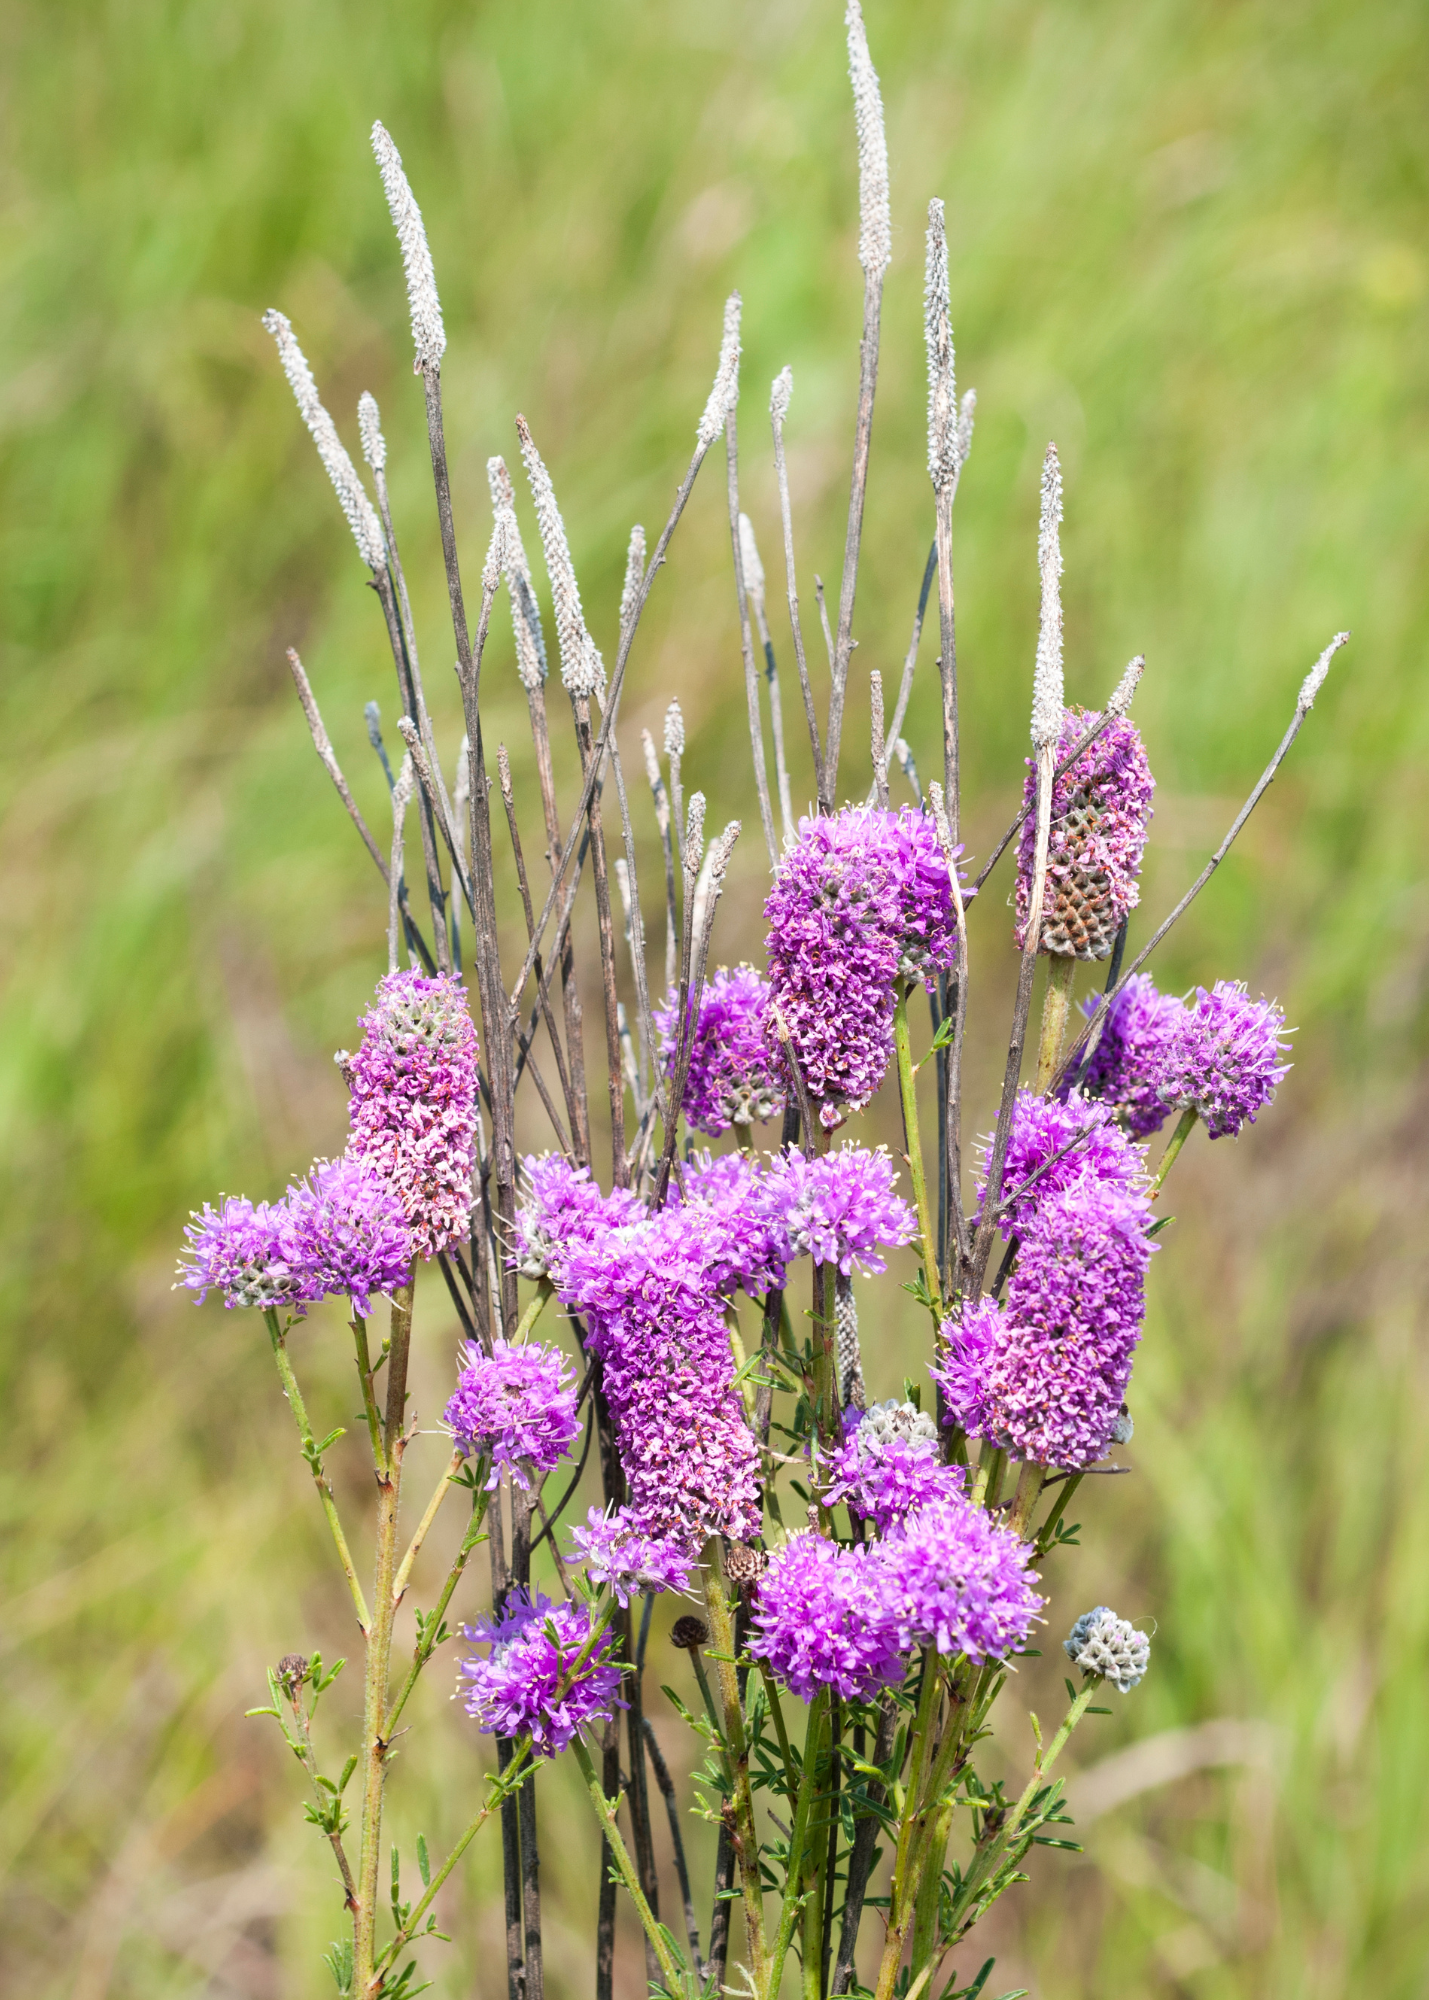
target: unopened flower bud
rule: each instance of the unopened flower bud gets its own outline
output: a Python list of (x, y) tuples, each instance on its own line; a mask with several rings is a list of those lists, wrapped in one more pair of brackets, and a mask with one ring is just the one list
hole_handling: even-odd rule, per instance
[(1086, 1674), (1095, 1675), (1112, 1683), (1124, 1694), (1144, 1678), (1149, 1662), (1149, 1637), (1105, 1606), (1099, 1606), (1078, 1618), (1063, 1648), (1077, 1667)]

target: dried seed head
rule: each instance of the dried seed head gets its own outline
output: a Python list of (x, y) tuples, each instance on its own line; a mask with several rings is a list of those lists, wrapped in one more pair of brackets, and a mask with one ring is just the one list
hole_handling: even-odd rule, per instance
[(507, 528), (508, 514), (506, 510), (498, 509), (494, 516), (491, 536), (482, 570), (482, 591), (489, 596), (494, 594), (507, 567), (509, 559), (507, 552), (508, 540)]
[(1324, 683), (1334, 656), (1350, 637), (1349, 631), (1342, 631), (1336, 635), (1322, 653), (1302, 685), (1296, 707), (1303, 713), (1309, 710)]
[(312, 436), (364, 561), (376, 573), (385, 567), (385, 546), (380, 522), (352, 462), (337, 433), (333, 420), (321, 401), (310, 368), (285, 315), (275, 310), (264, 313), (262, 323), (275, 341), (281, 363), (303, 419)]
[(697, 442), (701, 450), (708, 449), (723, 430), (729, 410), (737, 399), (740, 350), (741, 297), (737, 291), (732, 293), (726, 303), (720, 352), (715, 379), (697, 431)]
[(632, 528), (628, 547), (626, 569), (620, 605), (620, 628), (623, 634), (633, 621), (645, 572), (646, 554), (646, 538), (643, 526), (637, 523)]
[(675, 1621), (670, 1632), (671, 1642), (678, 1648), (692, 1652), (708, 1644), (710, 1636), (709, 1628), (699, 1617), (686, 1613)]
[(1138, 655), (1129, 662), (1106, 705), (1106, 712), (1114, 716), (1125, 716), (1129, 710), (1134, 694), (1145, 667), (1144, 656)]
[(742, 823), (736, 820), (729, 823), (711, 846), (709, 862), (709, 889), (712, 897), (719, 894), (733, 849), (742, 830)]
[(772, 421), (776, 427), (782, 426), (787, 416), (792, 394), (792, 369), (786, 365), (774, 379), (771, 389), (770, 408)]
[(758, 1546), (736, 1542), (727, 1549), (724, 1561), (726, 1580), (737, 1588), (746, 1589), (754, 1584), (768, 1566), (768, 1555)]
[(279, 1660), (275, 1671), (276, 1677), (284, 1692), (293, 1697), (306, 1681), (309, 1673), (309, 1660), (300, 1654), (290, 1654)]
[(703, 839), (706, 802), (704, 792), (696, 791), (689, 799), (686, 814), (686, 839), (683, 860), (686, 874), (692, 876), (698, 874), (703, 854)]
[(683, 716), (678, 700), (672, 700), (667, 710), (664, 725), (664, 747), (667, 757), (678, 758), (683, 755), (685, 747), (685, 730)]
[(1061, 557), (1059, 531), (1062, 514), (1062, 480), (1055, 444), (1049, 444), (1042, 476), (1038, 555), (1041, 575), (1041, 607), (1032, 704), (1031, 741), (1038, 750), (1058, 742), (1063, 716), (1062, 614), (1060, 596)]
[(888, 163), (879, 79), (871, 61), (859, 0), (847, 0), (846, 21), (850, 73), (854, 97), (859, 166), (860, 198), (859, 262), (867, 275), (881, 275), (891, 260), (891, 222)]
[(365, 461), (375, 473), (383, 471), (386, 465), (387, 449), (380, 425), (380, 413), (375, 399), (370, 392), (363, 392), (358, 401), (358, 419), (361, 448)]
[(648, 728), (641, 728), (641, 739), (647, 777), (653, 791), (663, 786), (657, 753), (653, 738)]
[(515, 508), (514, 488), (503, 458), (498, 455), (487, 459), (488, 481), (494, 508), (505, 520), (504, 572), (510, 597), (518, 676), (528, 691), (541, 687), (547, 678), (548, 668), (541, 622)]
[(970, 452), (974, 426), (977, 397), (976, 389), (968, 389), (962, 398), (959, 410), (956, 438), (956, 446), (959, 469), (966, 460)]
[(954, 349), (951, 326), (948, 262), (943, 202), (936, 198), (929, 203), (925, 280), (925, 335), (928, 381), (928, 466), (934, 489), (942, 493), (954, 483), (961, 461), (958, 451), (959, 415), (956, 394)]
[(1099, 1606), (1078, 1618), (1063, 1646), (1073, 1663), (1085, 1673), (1109, 1681), (1124, 1694), (1144, 1679), (1149, 1663), (1149, 1637), (1115, 1614), (1109, 1607)]
[(746, 593), (757, 619), (762, 619), (765, 605), (765, 575), (753, 527), (748, 515), (741, 512), (738, 519), (740, 554)]
[(563, 523), (550, 478), (523, 416), (517, 416), (516, 425), (536, 512), (551, 589), (563, 683), (574, 699), (604, 698), (605, 685), (603, 662), (586, 628), (578, 585)]
[(380, 122), (373, 123), (371, 140), (404, 261), (414, 346), (414, 373), (440, 362), (446, 342), (433, 265), (422, 216), (406, 176), (396, 146)]

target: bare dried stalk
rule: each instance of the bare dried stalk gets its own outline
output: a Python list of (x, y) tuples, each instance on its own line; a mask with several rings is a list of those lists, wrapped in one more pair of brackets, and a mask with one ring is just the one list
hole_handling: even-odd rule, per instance
[[(953, 997), (954, 1035), (948, 1055), (944, 1128), (945, 1160), (943, 1177), (961, 1285), (967, 1254), (967, 1231), (962, 1202), (960, 1121), (962, 1064), (967, 1005), (969, 958), (965, 908), (957, 868), (957, 860), (942, 788), (935, 783), (930, 786), (930, 799), (937, 833), (948, 865), (957, 929), (957, 959)], [(945, 1293), (951, 1293), (950, 1273), (944, 1272)]]
[(885, 770), (891, 769), (895, 745), (901, 734), (910, 700), (918, 653), (933, 578), (937, 570), (937, 546), (935, 540), (930, 547), (924, 571), (908, 649), (905, 656), (898, 694), (891, 722), (886, 731)]
[(648, 779), (651, 787), (658, 830), (661, 836), (665, 865), (666, 899), (666, 938), (665, 981), (667, 994), (673, 990), (677, 971), (678, 925), (670, 802), (661, 774), (654, 742), (648, 730), (642, 730), (642, 742)]
[[(596, 901), (606, 1035), (609, 1110), (611, 1122), (612, 1186), (627, 1186), (628, 1172), (624, 1118), (624, 1084), (620, 1050), (614, 936), (599, 787), (593, 787), (586, 806), (591, 840), (592, 877)], [(583, 774), (594, 759), (588, 700), (572, 695), (572, 705)]]
[[(728, 861), (741, 830), (740, 822), (732, 821), (712, 845), (707, 895), (688, 979), (681, 978), (680, 1038), (664, 1149), (655, 1190), (654, 1207), (662, 1207), (666, 1198), (677, 1140), (679, 1112), (684, 1100), (695, 1027), (697, 1021), (711, 933)], [(696, 844), (693, 834), (686, 851), (686, 885), (687, 907), (691, 905), (692, 851)], [(687, 941), (694, 930), (693, 908), (689, 908), (685, 928)]]
[(769, 854), (771, 870), (777, 867), (778, 857), (769, 790), (762, 725), (740, 525), (738, 464), (737, 415), (732, 401), (725, 422), (730, 537), (735, 576), (752, 759), (762, 825)]
[(775, 380), (771, 394), (771, 420), (784, 542), (789, 613), (814, 769), (817, 795), (821, 795), (823, 787), (823, 756), (800, 619), (796, 580), (791, 507), (783, 433), (792, 390), (792, 372), (787, 366)]
[(739, 514), (740, 545), (746, 592), (765, 659), (765, 675), (769, 693), (771, 732), (775, 759), (776, 783), (780, 805), (783, 839), (787, 846), (794, 838), (794, 821), (782, 717), (782, 699), (776, 659), (767, 619), (765, 576), (752, 523), (746, 513)]
[(412, 760), (410, 754), (405, 757), (392, 794), (393, 832), (389, 872), (388, 965), (389, 976), (399, 968), (399, 916), (404, 857), (405, 819), (413, 788)]
[[(533, 913), (508, 759), (504, 745), (498, 745), (497, 758), (498, 776), (517, 872), (519, 889), (529, 937), (533, 922)], [(571, 1128), (575, 1131), (577, 1107), (549, 1000), (542, 986), (539, 999), (542, 1015), (551, 1044)], [(564, 1151), (571, 1152), (570, 1141), (561, 1134), (559, 1120), (554, 1120)], [(541, 977), (539, 956), (536, 962), (538, 981)]]
[(348, 814), (385, 881), (389, 878), (388, 862), (383, 856), (354, 799), (336, 759), (307, 676), (297, 651), (289, 647), (287, 657), (301, 704), (310, 729), (315, 748), (329, 775)]
[(876, 669), (870, 672), (871, 752), (876, 800), (880, 809), (887, 809), (889, 803), (885, 749), (882, 680), (881, 675)]

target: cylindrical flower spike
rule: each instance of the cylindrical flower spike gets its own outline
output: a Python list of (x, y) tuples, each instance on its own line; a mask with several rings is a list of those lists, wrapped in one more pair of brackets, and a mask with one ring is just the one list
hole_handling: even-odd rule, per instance
[(806, 1701), (825, 1688), (848, 1700), (866, 1700), (903, 1677), (904, 1667), (898, 1648), (896, 1613), (885, 1572), (872, 1545), (847, 1548), (807, 1530), (793, 1536), (772, 1558), (759, 1586), (750, 1653), (763, 1660), (798, 1697)]
[[(1159, 1130), (1170, 1113), (1170, 1106), (1158, 1093), (1158, 1082), (1166, 1076), (1169, 1050), (1178, 1040), (1178, 1024), (1186, 1009), (1177, 997), (1161, 994), (1148, 974), (1136, 974), (1126, 981), (1107, 1010), (1101, 1036), (1090, 1058), (1082, 1088), (1087, 1097), (1104, 1101), (1114, 1111), (1128, 1133), (1137, 1138), (1149, 1138)], [(1083, 1006), (1088, 1014), (1099, 1004), (1093, 996)]]
[(569, 1450), (580, 1432), (573, 1372), (565, 1355), (557, 1348), (532, 1344), (514, 1345), (498, 1338), (489, 1357), (474, 1343), (465, 1344), (465, 1363), (442, 1419), (463, 1452), (489, 1459), (488, 1489), (494, 1489), (504, 1471), (525, 1489), (538, 1482)]
[(740, 295), (736, 290), (726, 300), (721, 344), (715, 378), (697, 432), (698, 448), (707, 450), (723, 431), (728, 414), (737, 397), (740, 353), (740, 327), (742, 304)]
[[(715, 1137), (736, 1125), (750, 1126), (782, 1114), (785, 1093), (777, 1055), (766, 1034), (768, 983), (759, 973), (744, 965), (717, 971), (704, 985), (692, 1037), (688, 1076), (681, 1110), (693, 1127)], [(672, 996), (654, 1010), (653, 1018), (662, 1057), (672, 1075), (678, 1052), (677, 1000)]]
[[(1119, 714), (1054, 785), (1040, 949), (1089, 961), (1109, 957), (1122, 921), (1139, 900), (1139, 877), (1156, 788), (1138, 729)], [(1019, 849), (1015, 938), (1020, 948), (1024, 940), (1035, 842), (1034, 817), (1025, 819)], [(1099, 718), (1075, 707), (1063, 713), (1056, 755), (1060, 763)], [(1035, 798), (1035, 769), (1030, 768), (1024, 785), (1024, 802)]]
[(1174, 1028), (1163, 1045), (1156, 1081), (1157, 1093), (1166, 1105), (1196, 1109), (1212, 1137), (1234, 1136), (1273, 1099), (1276, 1087), (1291, 1066), (1279, 1058), (1291, 1045), (1283, 1039), (1286, 1018), (1277, 1003), (1251, 999), (1243, 982), (1217, 981), (1210, 991), (1197, 987), (1196, 997), (1174, 1017)]
[(946, 1657), (963, 1653), (971, 1660), (1004, 1659), (1024, 1646), (1045, 1600), (1031, 1587), (1037, 1579), (1030, 1567), (1030, 1551), (1017, 1535), (959, 1494), (927, 1504), (896, 1526), (876, 1550), (896, 1611), (900, 1647), (931, 1646)]
[(860, 212), (859, 262), (867, 275), (881, 277), (891, 260), (891, 215), (888, 158), (879, 80), (871, 59), (859, 0), (848, 0), (845, 15), (850, 75), (853, 90), (858, 151)]
[(516, 425), (533, 499), (551, 589), (563, 683), (575, 699), (603, 698), (606, 683), (603, 662), (586, 627), (579, 588), (563, 521), (550, 477), (523, 416), (518, 415)]
[(575, 1737), (626, 1705), (619, 1699), (620, 1669), (611, 1663), (616, 1637), (607, 1630), (587, 1653), (592, 1627), (590, 1608), (579, 1600), (555, 1604), (538, 1593), (533, 1599), (520, 1589), (512, 1592), (503, 1616), (482, 1618), (459, 1629), (467, 1641), (490, 1648), (485, 1657), (474, 1656), (462, 1662), (458, 1671), (466, 1684), (463, 1705), (482, 1731), (510, 1739), (529, 1732), (537, 1755), (554, 1756), (567, 1747)]
[(371, 140), (399, 243), (405, 269), (414, 346), (414, 372), (421, 373), (428, 366), (440, 362), (446, 342), (433, 265), (422, 216), (406, 176), (398, 150), (382, 123), (374, 122)]
[(1043, 749), (1057, 741), (1063, 714), (1063, 635), (1060, 583), (1062, 564), (1059, 533), (1062, 516), (1062, 476), (1055, 443), (1049, 443), (1042, 474), (1038, 553), (1041, 590), (1038, 643), (1034, 675), (1031, 734), (1034, 749)]
[(346, 450), (339, 438), (333, 420), (321, 401), (312, 373), (287, 317), (274, 309), (264, 313), (262, 323), (275, 341), (281, 363), (301, 415), (314, 440), (363, 560), (375, 573), (384, 569), (386, 557), (382, 525)]
[(290, 1188), (286, 1200), (296, 1254), (301, 1258), (313, 1297), (347, 1293), (357, 1313), (367, 1316), (373, 1294), (392, 1294), (409, 1279), (413, 1254), (412, 1237), (400, 1201), (385, 1179), (364, 1161), (346, 1158), (316, 1162), (307, 1179)]
[(293, 1239), (290, 1216), (284, 1204), (254, 1203), (243, 1196), (224, 1197), (217, 1211), (208, 1204), (194, 1213), (185, 1231), (186, 1245), (178, 1266), (178, 1280), (202, 1302), (211, 1289), (221, 1293), (226, 1308), (300, 1309), (310, 1298), (307, 1275)]
[(432, 1258), (466, 1233), (472, 1208), (477, 1086), (477, 1036), (460, 983), (448, 974), (429, 979), (411, 970), (390, 973), (379, 985), (374, 1006), (363, 1019), (364, 1040), (349, 1066), (351, 1088), (349, 1157), (366, 1163), (392, 1189), (410, 1225), (416, 1255)]
[(863, 1412), (850, 1412), (845, 1417), (845, 1444), (826, 1463), (820, 1496), (827, 1507), (843, 1502), (860, 1517), (871, 1521), (879, 1534), (887, 1534), (916, 1509), (963, 1493), (966, 1477), (963, 1468), (942, 1463), (935, 1420), (909, 1403), (884, 1401)]
[(586, 1527), (572, 1527), (571, 1539), (577, 1559), (584, 1562), (590, 1581), (609, 1587), (621, 1605), (627, 1607), (635, 1596), (648, 1592), (685, 1591), (695, 1566), (687, 1548), (677, 1539), (646, 1534), (630, 1508), (622, 1507), (609, 1514), (593, 1507), (589, 1510)]

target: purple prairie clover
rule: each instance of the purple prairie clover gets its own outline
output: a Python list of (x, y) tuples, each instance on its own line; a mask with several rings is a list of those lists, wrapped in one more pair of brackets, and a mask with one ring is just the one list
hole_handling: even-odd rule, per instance
[(848, 1700), (866, 1700), (903, 1677), (903, 1663), (899, 1655), (896, 1607), (874, 1545), (846, 1548), (809, 1530), (796, 1534), (773, 1555), (759, 1585), (749, 1651), (766, 1662), (780, 1680), (805, 1702), (824, 1689)]
[(525, 1157), (526, 1192), (517, 1209), (515, 1221), (516, 1249), (511, 1261), (520, 1275), (533, 1279), (549, 1277), (558, 1285), (568, 1254), (610, 1226), (632, 1222), (644, 1213), (637, 1196), (624, 1189), (604, 1195), (586, 1167), (576, 1168), (558, 1154)]
[[(1054, 784), (1041, 949), (1088, 960), (1109, 957), (1119, 925), (1139, 900), (1139, 878), (1155, 786), (1138, 729), (1119, 715)], [(1016, 894), (1015, 940), (1020, 949), (1024, 941), (1036, 837), (1036, 811), (1029, 811), (1022, 828)], [(1056, 755), (1059, 764), (1099, 717), (1078, 707), (1066, 709)], [(1036, 763), (1030, 759), (1023, 804), (1035, 807)]]
[(909, 1244), (916, 1232), (916, 1218), (911, 1207), (893, 1192), (896, 1175), (887, 1150), (848, 1146), (814, 1159), (795, 1152), (776, 1158), (764, 1178), (765, 1202), (784, 1234), (786, 1260), (807, 1255), (817, 1264), (833, 1264), (847, 1278), (856, 1270), (877, 1275), (888, 1268), (879, 1249)]
[[(1010, 1199), (1040, 1168), (1047, 1168), (1001, 1221), (1004, 1238), (1023, 1229), (1042, 1202), (1088, 1176), (1138, 1188), (1144, 1175), (1141, 1148), (1134, 1146), (1114, 1121), (1110, 1108), (1073, 1094), (1064, 1103), (1049, 1099), (1024, 1089), (1016, 1097), (1002, 1181), (1002, 1199)], [(1079, 1133), (1087, 1135), (1052, 1165), (1046, 1165)], [(978, 1186), (979, 1203), (987, 1201), (986, 1182)], [(985, 1152), (991, 1153), (991, 1136), (982, 1142)]]
[(341, 1058), (351, 1086), (349, 1157), (364, 1161), (388, 1182), (411, 1227), (416, 1255), (430, 1259), (467, 1233), (471, 1212), (477, 1102), (477, 1038), (461, 984), (448, 974), (430, 979), (410, 970), (388, 974), (379, 984), (374, 1005), (363, 1019), (363, 1041), (355, 1056)]
[(488, 1489), (494, 1488), (505, 1470), (525, 1489), (545, 1476), (573, 1444), (580, 1430), (573, 1370), (561, 1349), (533, 1344), (515, 1345), (498, 1338), (489, 1357), (474, 1343), (465, 1343), (465, 1363), (442, 1419), (460, 1448), (469, 1454), (490, 1458)]
[(571, 1539), (577, 1558), (585, 1563), (590, 1581), (608, 1586), (623, 1607), (642, 1592), (686, 1591), (694, 1564), (689, 1552), (681, 1540), (645, 1534), (639, 1520), (627, 1505), (607, 1514), (594, 1507), (588, 1511), (588, 1526), (571, 1529)]
[(689, 1210), (693, 1226), (708, 1223), (705, 1239), (712, 1281), (721, 1294), (731, 1294), (738, 1288), (754, 1297), (783, 1286), (788, 1252), (786, 1236), (780, 1218), (767, 1199), (766, 1174), (741, 1151), (712, 1157), (704, 1151), (683, 1167), (672, 1185), (672, 1199)]
[(667, 1207), (636, 1222), (600, 1231), (565, 1254), (558, 1294), (587, 1320), (587, 1350), (601, 1362), (603, 1386), (628, 1487), (631, 1516), (647, 1535), (676, 1539), (693, 1557), (711, 1532), (746, 1541), (760, 1532), (760, 1459), (735, 1382), (723, 1287), (731, 1282), (728, 1233), (715, 1216), (697, 1204)]
[(400, 1204), (390, 1186), (365, 1161), (345, 1158), (316, 1162), (306, 1179), (290, 1188), (285, 1202), (295, 1251), (305, 1270), (312, 1297), (346, 1292), (356, 1313), (368, 1315), (373, 1294), (391, 1294), (410, 1280), (412, 1260), (412, 1237)]
[(975, 1663), (1005, 1658), (1024, 1646), (1045, 1600), (1032, 1588), (1038, 1577), (1029, 1567), (1030, 1551), (1015, 1534), (958, 1494), (930, 1503), (899, 1525), (875, 1548), (895, 1610), (899, 1646), (931, 1646), (947, 1657), (962, 1653)]
[(243, 1196), (223, 1197), (217, 1210), (208, 1204), (194, 1214), (185, 1231), (186, 1244), (178, 1266), (178, 1280), (202, 1301), (211, 1289), (221, 1293), (226, 1308), (263, 1308), (302, 1309), (316, 1295), (295, 1237), (287, 1204), (254, 1203)]
[(1210, 991), (1197, 987), (1195, 1000), (1187, 1004), (1164, 1048), (1157, 1084), (1159, 1094), (1168, 1105), (1195, 1109), (1206, 1124), (1210, 1137), (1233, 1136), (1273, 1099), (1276, 1087), (1291, 1066), (1278, 1060), (1291, 1045), (1282, 1039), (1286, 1018), (1277, 1003), (1251, 999), (1243, 982), (1218, 981)]
[(901, 977), (932, 982), (952, 966), (956, 953), (956, 921), (947, 866), (932, 821), (907, 807), (897, 812), (856, 807), (828, 816), (800, 819), (796, 841), (783, 858), (765, 906), (769, 973), (769, 1041), (784, 1041), (826, 1128), (832, 1129), (869, 1100), (882, 1082), (891, 1050), (896, 981)]
[(942, 1463), (935, 1421), (909, 1403), (888, 1402), (873, 1404), (867, 1412), (846, 1412), (844, 1444), (825, 1463), (821, 1498), (828, 1507), (843, 1501), (860, 1517), (871, 1521), (878, 1533), (884, 1534), (919, 1507), (962, 1491), (966, 1480), (963, 1468)]
[(590, 1607), (577, 1601), (554, 1604), (539, 1593), (533, 1600), (518, 1588), (510, 1594), (504, 1615), (484, 1618), (459, 1628), (466, 1641), (490, 1650), (460, 1663), (465, 1710), (483, 1732), (513, 1739), (529, 1732), (536, 1754), (550, 1757), (565, 1749), (578, 1734), (626, 1704), (619, 1699), (620, 1668), (610, 1663), (616, 1640), (607, 1630), (583, 1660), (592, 1630)]
[(1149, 1207), (1143, 1195), (1118, 1182), (1086, 1179), (1044, 1201), (1028, 1225), (1008, 1287), (1006, 1307), (984, 1298), (964, 1316), (961, 1326), (947, 1325), (948, 1349), (933, 1370), (945, 1397), (949, 1418), (970, 1434), (989, 1439), (1019, 1459), (1080, 1470), (1105, 1457), (1116, 1431), (1143, 1318), (1145, 1274), (1154, 1245), (1146, 1235)]
[[(681, 1110), (692, 1127), (716, 1137), (736, 1125), (750, 1126), (781, 1114), (784, 1104), (784, 1083), (776, 1050), (771, 1045), (766, 1028), (768, 981), (749, 965), (719, 969), (704, 985), (692, 1034), (688, 1072)], [(667, 1076), (673, 1081), (679, 1046), (677, 997), (671, 996), (654, 1010), (653, 1019)]]
[[(1082, 1086), (1083, 1095), (1107, 1103), (1133, 1137), (1146, 1139), (1158, 1132), (1169, 1114), (1169, 1106), (1158, 1093), (1157, 1082), (1164, 1074), (1168, 1053), (1177, 1042), (1179, 1024), (1186, 1010), (1178, 997), (1160, 994), (1149, 975), (1137, 974), (1128, 979), (1107, 1010), (1100, 1038), (1090, 1060)], [(1098, 1003), (1090, 997), (1083, 1010), (1090, 1014)]]

